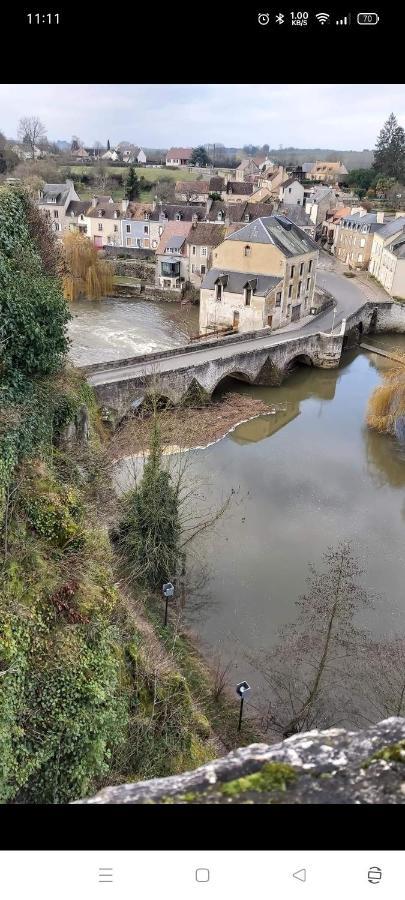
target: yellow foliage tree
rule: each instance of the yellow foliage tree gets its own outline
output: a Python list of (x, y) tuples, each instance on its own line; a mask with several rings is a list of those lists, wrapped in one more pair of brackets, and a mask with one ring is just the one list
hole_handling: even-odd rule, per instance
[(63, 238), (65, 273), (63, 277), (63, 287), (65, 299), (72, 302), (82, 296), (95, 300), (112, 292), (113, 284), (113, 271), (111, 266), (107, 261), (100, 259), (97, 249), (86, 236), (78, 232), (67, 232)]
[(367, 423), (369, 427), (380, 432), (396, 435), (402, 439), (405, 421), (405, 353), (400, 350), (395, 350), (395, 359), (390, 367), (384, 374), (384, 383), (375, 389), (369, 400), (367, 415)]

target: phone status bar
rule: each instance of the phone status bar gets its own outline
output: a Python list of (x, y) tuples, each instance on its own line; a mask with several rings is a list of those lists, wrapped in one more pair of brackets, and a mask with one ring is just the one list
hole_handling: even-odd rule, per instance
[(297, 29), (309, 27), (318, 28), (320, 32), (335, 28), (356, 27), (363, 26), (372, 27), (381, 24), (381, 14), (375, 10), (352, 12), (333, 13), (322, 10), (318, 12), (303, 10), (287, 10), (277, 11), (264, 10), (257, 13), (257, 22), (259, 26), (264, 27), (276, 26), (275, 28), (282, 26), (291, 27)]

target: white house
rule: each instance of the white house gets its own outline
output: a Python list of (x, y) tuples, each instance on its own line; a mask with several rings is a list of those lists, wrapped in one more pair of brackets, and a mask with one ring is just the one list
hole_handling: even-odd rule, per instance
[(282, 182), (279, 188), (279, 199), (281, 203), (289, 205), (298, 205), (303, 206), (304, 202), (304, 188), (298, 180), (291, 177), (286, 180), (287, 181)]
[(192, 148), (171, 148), (166, 155), (166, 166), (173, 166), (177, 167), (185, 165), (190, 165), (193, 151)]

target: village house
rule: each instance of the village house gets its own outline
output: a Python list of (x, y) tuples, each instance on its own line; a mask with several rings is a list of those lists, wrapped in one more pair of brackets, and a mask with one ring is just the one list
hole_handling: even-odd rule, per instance
[(82, 201), (72, 200), (66, 210), (65, 217), (65, 230), (70, 231), (75, 231), (87, 235), (87, 226), (85, 218), (90, 204), (90, 200)]
[(236, 181), (245, 181), (248, 176), (259, 175), (263, 172), (264, 169), (271, 167), (274, 165), (266, 156), (260, 156), (256, 157), (248, 157), (242, 161), (236, 169), (235, 176)]
[(206, 203), (208, 199), (210, 191), (210, 181), (177, 181), (175, 187), (175, 199), (189, 203)]
[(336, 207), (336, 195), (332, 188), (325, 186), (317, 186), (304, 190), (305, 210), (314, 224), (319, 230), (326, 217), (327, 212)]
[(340, 161), (336, 162), (322, 161), (316, 161), (312, 166), (312, 167), (306, 174), (307, 179), (310, 180), (333, 184), (337, 183), (340, 181), (344, 180), (344, 176), (348, 175), (348, 171), (344, 165)]
[(190, 283), (199, 288), (202, 281), (212, 263), (212, 250), (216, 247), (224, 240), (226, 233), (226, 225), (203, 222), (205, 223), (193, 223), (190, 231), (186, 240), (187, 249), (187, 253), (189, 260), (188, 279)]
[(51, 226), (52, 230), (57, 233), (65, 231), (66, 225), (66, 211), (72, 201), (79, 201), (79, 197), (75, 191), (73, 181), (67, 179), (65, 183), (53, 184), (45, 183), (38, 193), (38, 206)]
[(196, 223), (205, 219), (206, 211), (206, 206), (202, 204), (198, 205), (151, 203), (130, 202), (127, 210), (121, 221), (122, 246), (140, 249), (151, 249), (156, 251), (161, 237), (166, 227), (169, 222), (183, 222)]
[(306, 174), (303, 168), (303, 166), (299, 165), (288, 165), (285, 167), (285, 171), (288, 178), (292, 177), (301, 183), (306, 180)]
[(205, 333), (226, 327), (232, 327), (238, 331), (251, 331), (267, 327), (278, 328), (309, 313), (313, 303), (318, 247), (311, 238), (284, 216), (274, 215), (267, 217), (259, 218), (228, 235), (212, 252), (212, 267), (203, 280), (200, 295), (200, 332)]
[(90, 156), (87, 150), (83, 147), (79, 147), (79, 148), (73, 151), (72, 150), (70, 155), (76, 159), (82, 160), (85, 159), (90, 159)]
[(25, 143), (21, 143), (19, 144), (14, 144), (11, 148), (12, 150), (20, 159), (25, 161), (35, 159), (35, 160), (43, 158), (47, 156), (48, 152), (45, 150), (34, 145), (34, 150), (32, 150), (31, 146)]
[(384, 225), (374, 234), (369, 264), (369, 271), (393, 297), (405, 298), (404, 264), (405, 260), (404, 242), (405, 238), (405, 218), (404, 214), (399, 214), (392, 220)]
[(191, 222), (169, 222), (165, 228), (156, 251), (155, 283), (160, 289), (181, 292), (188, 279), (189, 260), (187, 254), (186, 239), (191, 229)]
[(118, 151), (114, 149), (108, 149), (101, 157), (102, 160), (116, 162), (120, 159), (120, 155)]
[(384, 220), (384, 212), (370, 213), (361, 208), (361, 211), (343, 217), (336, 226), (334, 243), (332, 249), (337, 258), (352, 268), (363, 270), (368, 268), (370, 260), (374, 234), (382, 227)]
[(175, 166), (173, 167), (187, 166), (191, 164), (192, 152), (193, 152), (192, 148), (172, 148), (167, 152), (165, 162), (166, 166)]
[(255, 185), (250, 182), (246, 182), (228, 181), (225, 188), (226, 199), (228, 203), (238, 203), (251, 197), (255, 192)]
[(336, 226), (340, 223), (341, 219), (349, 215), (356, 210), (351, 207), (343, 206), (327, 212), (326, 213), (325, 219), (322, 224), (321, 237), (321, 242), (325, 245), (325, 249), (331, 249), (335, 239)]
[(279, 194), (278, 194), (280, 202), (287, 205), (299, 205), (303, 206), (304, 200), (304, 189), (301, 183), (292, 176), (281, 183), (279, 189)]
[(129, 200), (122, 200), (119, 202), (114, 202), (110, 196), (99, 196), (92, 198), (85, 216), (84, 217), (84, 223), (87, 228), (87, 235), (95, 246), (101, 248), (107, 245), (122, 245), (122, 240), (121, 219), (125, 216), (129, 204)]

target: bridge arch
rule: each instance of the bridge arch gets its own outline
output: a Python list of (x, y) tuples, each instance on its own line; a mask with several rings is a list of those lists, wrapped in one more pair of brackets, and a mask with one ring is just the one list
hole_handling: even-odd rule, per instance
[(286, 375), (290, 373), (295, 369), (301, 366), (314, 367), (314, 362), (313, 358), (310, 354), (304, 353), (296, 354), (289, 359), (286, 363), (284, 367), (283, 374)]
[(222, 383), (227, 381), (229, 379), (233, 379), (236, 381), (240, 381), (251, 385), (254, 383), (251, 377), (246, 373), (238, 369), (236, 369), (228, 372), (224, 372), (218, 380), (214, 386), (211, 391), (211, 396), (216, 392), (217, 392)]

